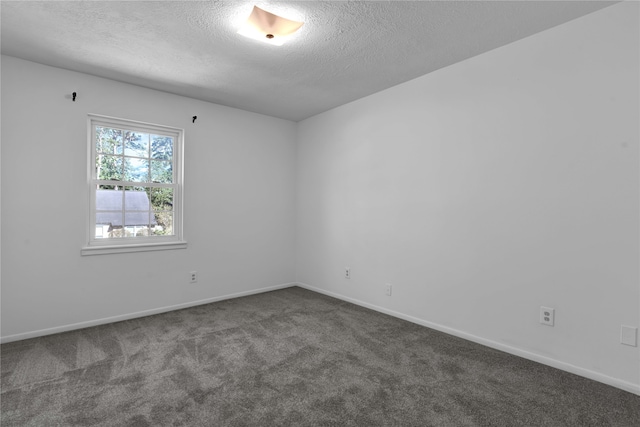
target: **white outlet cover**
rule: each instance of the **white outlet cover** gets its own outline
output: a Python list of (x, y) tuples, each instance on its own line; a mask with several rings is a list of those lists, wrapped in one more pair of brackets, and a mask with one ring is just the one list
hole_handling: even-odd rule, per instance
[(540, 309), (540, 323), (549, 326), (554, 326), (555, 313), (555, 309), (548, 307), (541, 306)]
[(634, 347), (637, 346), (637, 328), (635, 327), (621, 325), (621, 344), (632, 346)]

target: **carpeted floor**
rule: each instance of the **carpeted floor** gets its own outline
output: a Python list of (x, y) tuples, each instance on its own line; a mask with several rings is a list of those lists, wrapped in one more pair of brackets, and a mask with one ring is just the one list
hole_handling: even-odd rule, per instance
[(494, 426), (640, 426), (640, 397), (605, 385), (297, 287), (205, 305), (169, 313), (1, 345), (1, 426), (11, 426)]

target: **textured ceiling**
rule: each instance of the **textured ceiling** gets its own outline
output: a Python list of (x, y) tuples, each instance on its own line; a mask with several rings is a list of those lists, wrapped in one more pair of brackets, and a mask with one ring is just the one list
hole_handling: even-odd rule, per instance
[[(255, 1), (3, 1), (1, 5), (1, 49), (3, 54), (255, 112), (297, 121), (563, 23), (612, 4), (598, 1), (325, 1), (275, 2)], [(249, 15), (254, 4), (267, 10), (306, 23), (284, 46), (272, 46), (236, 35), (238, 24)]]

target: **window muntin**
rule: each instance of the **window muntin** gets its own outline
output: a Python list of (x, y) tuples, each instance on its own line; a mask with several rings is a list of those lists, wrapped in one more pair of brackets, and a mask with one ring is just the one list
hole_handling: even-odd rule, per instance
[(89, 177), (90, 201), (88, 235), (88, 245), (83, 251), (98, 248), (122, 246), (142, 246), (182, 243), (182, 169), (181, 158), (183, 143), (183, 131), (174, 128), (100, 116), (90, 115), (89, 120), (90, 164)]

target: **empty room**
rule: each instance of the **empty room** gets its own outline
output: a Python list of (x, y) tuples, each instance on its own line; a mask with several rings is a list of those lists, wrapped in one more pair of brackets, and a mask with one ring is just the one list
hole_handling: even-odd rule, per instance
[(625, 1), (1, 1), (1, 123), (0, 426), (640, 426), (640, 2)]

